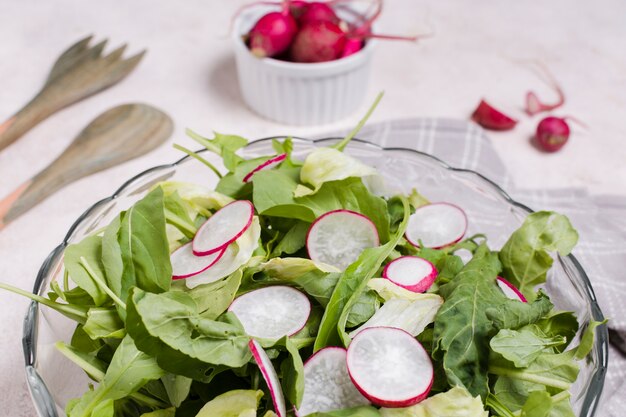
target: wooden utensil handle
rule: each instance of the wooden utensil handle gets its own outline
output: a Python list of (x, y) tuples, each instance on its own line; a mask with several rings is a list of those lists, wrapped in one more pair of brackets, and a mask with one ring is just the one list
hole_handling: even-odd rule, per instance
[(13, 116), (0, 125), (0, 151), (10, 145), (40, 122), (58, 109), (51, 106), (42, 106), (41, 92)]
[(0, 230), (4, 228), (9, 223), (26, 211), (36, 203), (32, 202), (32, 199), (29, 199), (27, 191), (32, 184), (32, 180), (28, 180), (17, 188), (2, 200), (0, 200)]

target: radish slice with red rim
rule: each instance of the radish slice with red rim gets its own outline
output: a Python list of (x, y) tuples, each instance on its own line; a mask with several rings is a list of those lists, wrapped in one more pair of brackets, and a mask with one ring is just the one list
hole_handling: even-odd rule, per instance
[(255, 173), (262, 171), (271, 169), (279, 165), (286, 159), (287, 155), (288, 154), (284, 153), (272, 158), (261, 164), (244, 176), (243, 181), (244, 183), (248, 183), (252, 178)]
[(425, 259), (415, 256), (403, 256), (394, 260), (386, 265), (383, 271), (382, 276), (401, 287), (416, 293), (424, 292), (430, 288), (435, 281), (437, 275), (437, 271), (434, 265)]
[(279, 378), (273, 365), (267, 354), (259, 343), (254, 340), (250, 340), (248, 346), (268, 386), (276, 414), (280, 417), (286, 417), (287, 414), (285, 401)]
[(300, 407), (297, 411), (297, 415), (302, 417), (316, 412), (326, 412), (370, 404), (368, 400), (359, 392), (350, 379), (346, 364), (346, 350), (339, 347), (328, 347), (320, 350), (308, 359), (304, 366), (304, 374), (305, 386)]
[(523, 294), (511, 283), (505, 279), (501, 277), (497, 277), (497, 284), (503, 292), (507, 298), (520, 301), (525, 303), (528, 301)]
[(231, 304), (228, 311), (233, 312), (242, 324), (246, 333), (253, 337), (276, 340), (286, 335), (290, 336), (297, 333), (305, 326), (311, 311), (311, 305), (309, 299), (301, 292), (291, 287), (285, 286), (271, 286), (249, 292), (238, 297)]
[(193, 253), (191, 241), (177, 249), (170, 255), (170, 259), (172, 267), (172, 279), (182, 279), (197, 275), (203, 272), (215, 264), (223, 255), (225, 251), (224, 250), (216, 252), (206, 256), (198, 256)]
[(410, 217), (405, 234), (406, 239), (414, 246), (419, 247), (421, 242), (425, 248), (441, 248), (457, 242), (462, 239), (466, 232), (468, 223), (466, 213), (460, 208), (451, 203), (434, 203), (419, 207)]
[(484, 100), (481, 100), (478, 106), (472, 115), (472, 120), (487, 129), (503, 131), (513, 129), (517, 123), (517, 121), (496, 109)]
[(315, 220), (308, 231), (306, 242), (308, 253), (311, 260), (331, 265), (343, 270), (357, 259), (363, 250), (372, 247), (379, 246), (379, 236), (375, 225), (369, 218), (359, 213), (348, 210), (335, 210), (324, 214)]
[(405, 407), (413, 405), (426, 398), (432, 386), (434, 375), (433, 366), (428, 353), (416, 339), (404, 330), (388, 327), (372, 327), (362, 331), (352, 340), (347, 352), (347, 363), (348, 371), (353, 382), (359, 391), (374, 404), (385, 407)]
[(254, 213), (254, 206), (248, 200), (238, 200), (228, 204), (213, 214), (198, 230), (193, 240), (193, 253), (199, 256), (208, 255), (221, 250), (239, 238), (251, 225)]

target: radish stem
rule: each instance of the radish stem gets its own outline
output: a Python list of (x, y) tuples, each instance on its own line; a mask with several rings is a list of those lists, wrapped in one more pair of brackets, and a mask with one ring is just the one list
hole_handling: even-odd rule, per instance
[(374, 102), (365, 115), (359, 122), (355, 128), (340, 142), (332, 147), (340, 151), (343, 151), (347, 145), (362, 128), (378, 105), (384, 94), (382, 90), (377, 96)]
[[(174, 148), (183, 152), (189, 156), (195, 159), (196, 159), (205, 165), (209, 168), (221, 179), (222, 175), (217, 168), (208, 161), (196, 153), (180, 145), (176, 144), (173, 145)], [(214, 145), (209, 145), (212, 146)]]
[(80, 263), (96, 284), (114, 301), (117, 305), (126, 310), (126, 305), (106, 284), (106, 283), (101, 280), (93, 270), (87, 261), (84, 257), (80, 257)]
[(65, 304), (57, 303), (46, 298), (30, 292), (21, 289), (8, 284), (2, 283), (0, 281), (0, 288), (28, 298), (39, 303), (49, 307), (71, 319), (79, 323), (84, 324), (87, 318), (87, 309), (82, 307), (70, 304)]

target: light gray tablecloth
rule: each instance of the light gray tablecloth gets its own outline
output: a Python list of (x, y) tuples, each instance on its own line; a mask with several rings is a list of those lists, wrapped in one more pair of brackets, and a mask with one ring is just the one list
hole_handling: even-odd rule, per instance
[[(511, 197), (533, 209), (552, 210), (568, 215), (581, 237), (573, 253), (587, 272), (604, 315), (610, 320), (610, 327), (626, 336), (626, 197), (589, 195), (584, 189), (570, 188), (563, 189), (535, 190), (520, 189), (515, 186), (505, 166), (496, 153), (484, 131), (478, 126), (458, 120), (426, 118), (391, 121), (368, 125), (357, 136), (386, 147), (401, 147), (423, 151), (439, 158), (453, 167), (476, 170), (505, 189)], [(626, 413), (626, 358), (610, 346), (608, 370), (603, 393), (596, 415), (600, 417), (624, 417)], [(343, 136), (346, 132), (342, 131), (323, 136)]]

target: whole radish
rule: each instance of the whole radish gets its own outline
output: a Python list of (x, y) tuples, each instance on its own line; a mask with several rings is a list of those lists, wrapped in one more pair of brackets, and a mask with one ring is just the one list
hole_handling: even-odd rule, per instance
[(280, 12), (270, 12), (259, 19), (249, 33), (249, 46), (252, 53), (259, 57), (272, 57), (280, 54), (288, 50), (298, 30), (296, 22), (288, 8)]
[(308, 63), (322, 62), (334, 60), (342, 56), (346, 42), (346, 38), (345, 34), (339, 26), (331, 22), (325, 21), (314, 21), (302, 25), (295, 38), (292, 44), (290, 52), (291, 59), (295, 62)]
[(340, 20), (336, 14), (332, 7), (325, 3), (317, 2), (311, 2), (306, 5), (303, 12), (299, 16), (297, 19), (298, 20), (298, 24), (303, 25), (307, 23), (318, 21), (325, 21), (330, 22), (339, 26)]
[(538, 146), (543, 150), (547, 152), (555, 152), (561, 149), (567, 142), (569, 138), (570, 132), (569, 126), (564, 118), (550, 116), (545, 118), (538, 124), (535, 138)]
[(363, 47), (364, 41), (358, 38), (348, 38), (346, 41), (341, 57), (346, 57), (354, 54), (360, 51)]

